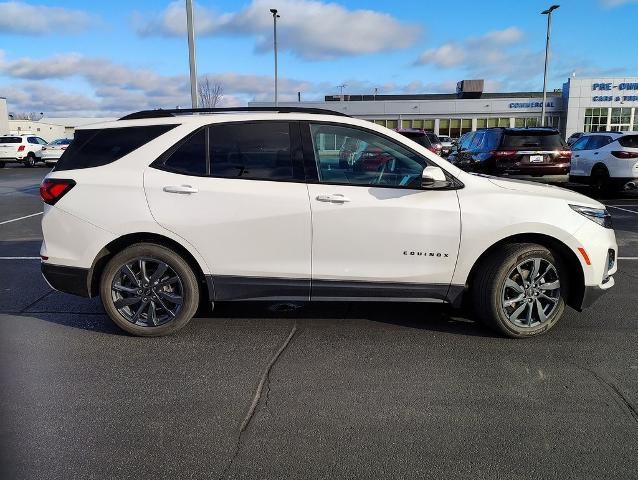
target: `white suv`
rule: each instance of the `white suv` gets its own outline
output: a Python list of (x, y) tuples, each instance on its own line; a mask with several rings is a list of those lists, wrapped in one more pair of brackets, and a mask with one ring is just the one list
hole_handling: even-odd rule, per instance
[[(75, 139), (42, 184), (44, 241), (41, 250), (43, 274), (54, 289), (89, 297), (100, 295), (107, 314), (122, 328), (136, 335), (162, 335), (181, 329), (194, 315), (201, 297), (210, 302), (252, 300), (285, 301), (317, 300), (439, 302), (471, 308), (472, 315), (511, 337), (527, 337), (547, 331), (559, 320), (566, 304), (579, 310), (614, 285), (617, 245), (605, 206), (587, 197), (555, 187), (465, 173), (399, 133), (371, 123), (330, 112), (296, 108), (212, 110), (193, 115), (188, 109), (138, 112), (116, 121), (76, 130)], [(340, 147), (347, 142), (358, 151), (349, 162), (340, 161)], [(365, 153), (375, 151), (374, 163)]]
[(36, 156), (47, 143), (45, 140), (32, 134), (23, 134), (21, 135), (6, 135), (0, 136), (0, 168), (4, 167), (7, 162), (19, 162), (28, 167), (33, 167), (38, 162), (43, 161)]
[(589, 184), (601, 193), (609, 192), (623, 189), (630, 190), (638, 188), (638, 132), (601, 132), (582, 135), (572, 146), (572, 156), (570, 176), (570, 181)]

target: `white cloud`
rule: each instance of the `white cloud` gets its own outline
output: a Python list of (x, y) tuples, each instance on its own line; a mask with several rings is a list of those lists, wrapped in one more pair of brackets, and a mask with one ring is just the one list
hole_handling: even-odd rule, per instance
[(510, 27), (503, 30), (492, 31), (478, 37), (472, 37), (460, 42), (449, 42), (435, 48), (428, 49), (419, 56), (414, 64), (421, 65), (433, 65), (444, 69), (467, 65), (475, 67), (482, 65), (491, 66), (499, 64), (505, 61), (507, 56), (506, 52), (514, 46), (518, 45), (523, 38), (523, 32), (515, 27)]
[(638, 0), (599, 0), (599, 3), (605, 8), (614, 8), (630, 4), (638, 3)]
[[(366, 54), (406, 48), (414, 44), (421, 32), (421, 28), (414, 24), (400, 21), (391, 15), (371, 10), (349, 10), (341, 5), (314, 0), (252, 0), (250, 4), (237, 12), (219, 14), (196, 4), (195, 27), (199, 35), (237, 35), (255, 37), (255, 51), (262, 52), (272, 50), (272, 31), (273, 23), (269, 8), (277, 8), (281, 16), (278, 20), (278, 36), (279, 48), (290, 51), (306, 59), (328, 59), (343, 56)], [(138, 34), (145, 36), (184, 36), (186, 21), (183, 1), (175, 0), (160, 14), (149, 20), (147, 14), (135, 14), (134, 21)]]
[(0, 2), (0, 32), (27, 35), (41, 35), (55, 33), (76, 33), (87, 28), (91, 22), (91, 17), (83, 11), (57, 7), (51, 7), (43, 5), (33, 5), (22, 2), (12, 1), (8, 2)]

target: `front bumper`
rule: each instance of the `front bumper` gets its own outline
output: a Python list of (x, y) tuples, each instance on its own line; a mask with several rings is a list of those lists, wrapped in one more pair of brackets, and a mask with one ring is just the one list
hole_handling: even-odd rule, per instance
[(41, 265), (41, 271), (43, 276), (49, 285), (54, 289), (62, 292), (85, 297), (90, 297), (90, 287), (89, 283), (90, 279), (89, 273), (89, 269), (50, 264), (42, 262)]
[(614, 278), (610, 276), (603, 284), (595, 286), (585, 286), (582, 302), (580, 306), (579, 311), (589, 307), (612, 287), (613, 287), (615, 283)]

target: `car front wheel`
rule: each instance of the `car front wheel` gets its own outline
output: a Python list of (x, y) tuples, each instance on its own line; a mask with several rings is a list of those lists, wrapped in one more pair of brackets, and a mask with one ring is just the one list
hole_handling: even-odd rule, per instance
[(510, 244), (495, 252), (481, 265), (472, 289), (473, 305), (476, 315), (489, 326), (509, 337), (520, 338), (535, 336), (546, 332), (554, 326), (562, 316), (565, 306), (563, 295), (566, 287), (564, 269), (559, 259), (548, 248), (535, 244)]
[(183, 258), (171, 250), (161, 245), (148, 243), (128, 247), (113, 257), (107, 264), (102, 274), (100, 284), (100, 293), (103, 305), (110, 318), (122, 329), (132, 334), (140, 336), (160, 336), (173, 333), (185, 326), (191, 319), (197, 310), (199, 298), (199, 289), (197, 280), (192, 268)]

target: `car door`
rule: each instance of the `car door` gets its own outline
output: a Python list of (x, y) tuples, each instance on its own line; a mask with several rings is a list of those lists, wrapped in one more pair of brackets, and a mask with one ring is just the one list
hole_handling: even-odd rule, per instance
[[(421, 174), (428, 162), (424, 157), (393, 139), (363, 128), (323, 123), (311, 123), (304, 127), (304, 140), (307, 175), (311, 176), (308, 185), (312, 214), (312, 299), (342, 298), (379, 300), (393, 298), (410, 300), (445, 299), (453, 273), (460, 240), (460, 216), (458, 200), (454, 189), (426, 190), (421, 187)], [(338, 160), (339, 145), (352, 139), (383, 151), (387, 161), (374, 171), (359, 168), (359, 159), (355, 158), (351, 166), (340, 166)]]
[(299, 128), (297, 122), (266, 121), (215, 124), (197, 131), (164, 154), (145, 171), (144, 183), (150, 209), (157, 222), (195, 247), (206, 261), (212, 274), (210, 278), (216, 300), (264, 299), (272, 297), (294, 300), (308, 300), (310, 284), (311, 239), (310, 206), (304, 177)]
[(570, 172), (570, 176), (583, 176), (590, 175), (585, 173), (583, 160), (586, 154), (586, 150), (585, 149), (589, 140), (590, 136), (585, 135), (580, 137), (577, 141), (572, 144), (571, 148), (572, 154)]
[(599, 149), (609, 143), (613, 139), (609, 136), (603, 135), (590, 135), (583, 151), (579, 155), (579, 162), (584, 176), (590, 176), (594, 165), (601, 162), (605, 159), (601, 155)]

